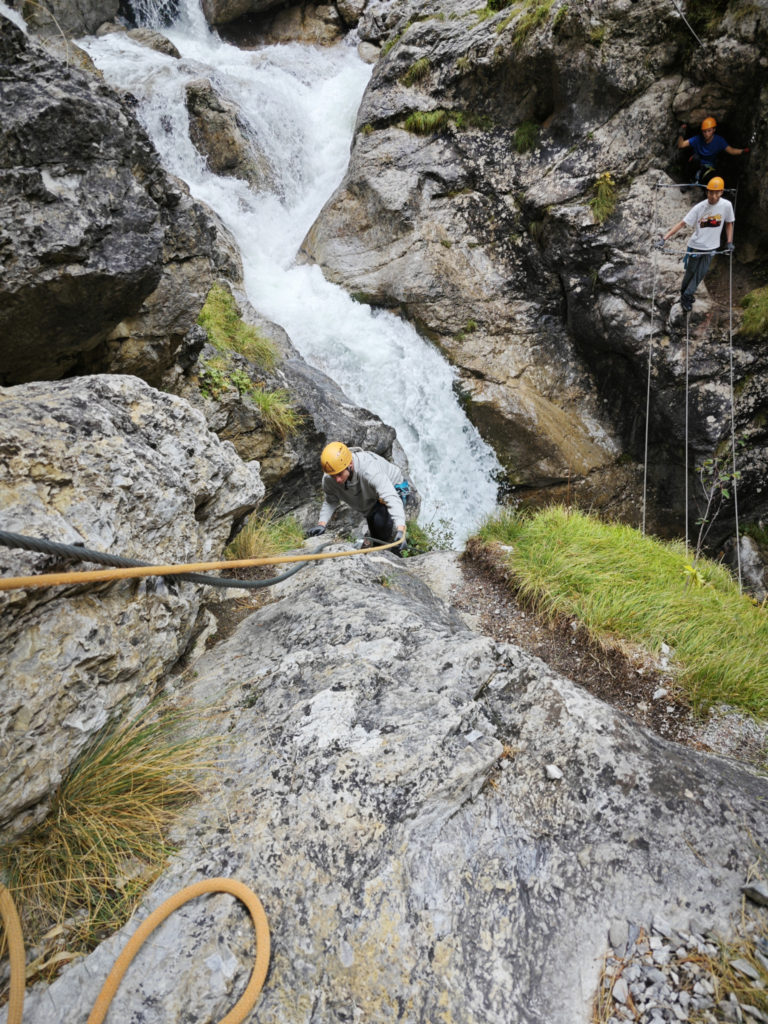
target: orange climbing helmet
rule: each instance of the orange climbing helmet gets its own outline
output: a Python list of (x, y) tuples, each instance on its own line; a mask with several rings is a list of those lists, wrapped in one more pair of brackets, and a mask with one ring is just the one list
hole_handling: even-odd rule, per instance
[(701, 129), (703, 130), (716, 128), (717, 124), (715, 118), (711, 117), (706, 117), (701, 123)]
[(353, 457), (349, 448), (343, 442), (331, 442), (323, 449), (320, 459), (322, 468), (325, 473), (329, 475), (336, 475), (341, 473), (351, 465), (353, 461)]
[(724, 181), (722, 177), (715, 176), (707, 181), (706, 186), (707, 191), (720, 191), (724, 190)]

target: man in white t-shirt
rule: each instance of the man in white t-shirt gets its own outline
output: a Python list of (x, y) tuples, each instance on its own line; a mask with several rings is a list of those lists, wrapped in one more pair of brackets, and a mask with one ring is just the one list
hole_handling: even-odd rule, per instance
[(707, 184), (707, 198), (691, 208), (684, 218), (668, 231), (656, 244), (658, 248), (663, 248), (665, 242), (686, 226), (694, 229), (683, 261), (685, 270), (681, 286), (681, 306), (687, 313), (692, 309), (694, 293), (703, 279), (720, 244), (723, 224), (726, 230), (726, 252), (733, 253), (734, 210), (730, 201), (723, 199), (724, 183), (722, 178), (713, 176)]

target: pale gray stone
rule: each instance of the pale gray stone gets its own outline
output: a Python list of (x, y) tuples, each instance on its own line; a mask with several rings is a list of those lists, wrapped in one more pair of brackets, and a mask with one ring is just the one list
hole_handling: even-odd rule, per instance
[[(235, 522), (258, 505), (265, 491), (255, 463), (246, 467), (231, 447), (209, 432), (203, 417), (186, 403), (129, 376), (98, 376), (0, 389), (0, 489), (5, 530), (159, 564), (219, 559)], [(3, 769), (0, 791), (0, 818), (8, 829), (25, 825), (25, 807), (37, 818), (62, 774), (99, 728), (150, 689), (186, 648), (204, 591), (199, 585), (150, 578), (105, 584), (8, 591), (1, 594), (0, 654), (4, 667), (0, 703), (0, 745)], [(0, 547), (0, 570), (4, 576), (23, 576), (68, 568), (68, 559)]]
[[(607, 919), (648, 920), (649, 906), (677, 927), (694, 912), (723, 928), (730, 918), (752, 853), (741, 841), (747, 829), (758, 843), (766, 842), (765, 780), (719, 759), (667, 744), (514, 648), (476, 635), (394, 557), (377, 555), (314, 566), (276, 588), (276, 600), (247, 618), (231, 637), (190, 667), (185, 682), (189, 695), (216, 701), (221, 714), (212, 728), (224, 738), (227, 772), (199, 805), (186, 811), (175, 833), (180, 852), (145, 900), (137, 920), (173, 890), (199, 877), (229, 872), (256, 885), (276, 937), (270, 975), (256, 1011), (259, 1019), (308, 1024), (322, 1005), (323, 1024), (347, 1022), (351, 1006), (363, 1020), (395, 1019), (400, 1005), (423, 1008), (406, 1019), (432, 1021), (446, 1014), (456, 1020), (507, 1024), (511, 1020), (567, 1024), (581, 1021), (598, 983)], [(192, 999), (200, 1017), (221, 1018), (251, 967), (230, 935), (244, 926), (228, 900), (216, 898), (166, 923), (120, 987), (112, 1013), (124, 1020), (140, 1005), (147, 1024), (181, 1022)], [(29, 994), (29, 1011), (36, 1024), (79, 1022), (131, 925), (43, 992)], [(226, 997), (211, 992), (197, 967), (214, 954), (219, 932), (241, 964)], [(176, 955), (186, 926), (198, 936), (193, 963)], [(547, 782), (541, 765), (557, 760), (565, 776), (556, 788)], [(516, 747), (512, 770), (496, 770), (503, 742)], [(653, 843), (633, 844), (629, 837), (646, 832), (653, 820)], [(593, 850), (585, 865), (574, 854), (588, 846)], [(734, 813), (725, 819), (717, 811), (725, 801)], [(468, 745), (467, 732), (483, 734)]]

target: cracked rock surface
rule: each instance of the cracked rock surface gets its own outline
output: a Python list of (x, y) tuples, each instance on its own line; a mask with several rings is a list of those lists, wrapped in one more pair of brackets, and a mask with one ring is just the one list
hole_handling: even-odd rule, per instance
[[(231, 637), (190, 665), (186, 690), (211, 709), (200, 727), (221, 737), (222, 771), (176, 829), (180, 852), (147, 897), (134, 922), (49, 987), (31, 992), (28, 1011), (37, 1024), (75, 1022), (85, 1016), (114, 958), (139, 920), (175, 890), (202, 877), (231, 874), (258, 890), (270, 920), (273, 948), (270, 971), (252, 1020), (285, 1024), (364, 1021), (573, 1023), (588, 1020), (612, 921), (663, 918), (674, 928), (688, 928), (692, 915), (727, 929), (752, 855), (746, 836), (765, 846), (767, 781), (731, 763), (667, 743), (514, 647), (477, 635), (401, 562), (386, 554), (320, 563), (277, 587), (277, 599), (243, 620)], [(239, 996), (250, 970), (252, 943), (244, 913), (226, 896), (187, 906), (162, 926), (134, 964), (111, 1011), (117, 1020), (184, 1021), (192, 1002), (198, 1019), (219, 1019)]]

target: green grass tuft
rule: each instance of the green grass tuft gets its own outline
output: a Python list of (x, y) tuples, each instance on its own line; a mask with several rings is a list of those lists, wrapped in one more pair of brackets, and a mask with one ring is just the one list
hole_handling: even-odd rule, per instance
[(272, 391), (256, 387), (249, 392), (249, 396), (257, 406), (266, 425), (284, 438), (296, 434), (301, 424), (301, 416), (291, 404), (288, 392), (284, 389), (276, 389)]
[(264, 508), (250, 516), (243, 527), (226, 549), (225, 557), (231, 560), (266, 557), (303, 547), (304, 531), (294, 516), (279, 516), (276, 510)]
[(220, 351), (235, 351), (253, 362), (261, 369), (268, 370), (273, 368), (277, 360), (277, 350), (274, 344), (254, 327), (245, 323), (239, 316), (235, 300), (227, 288), (220, 284), (214, 284), (198, 317), (198, 324), (206, 330), (211, 344)]
[(410, 86), (422, 80), (429, 74), (430, 68), (430, 62), (428, 57), (424, 56), (415, 62), (401, 78), (401, 82), (406, 86)]
[(613, 213), (617, 205), (618, 197), (618, 192), (616, 184), (610, 172), (604, 172), (597, 180), (593, 187), (593, 195), (588, 204), (592, 210), (595, 222), (602, 225)]
[(403, 126), (406, 130), (415, 134), (426, 135), (443, 130), (449, 122), (449, 116), (447, 111), (443, 109), (439, 109), (432, 111), (413, 111), (406, 119)]
[(768, 285), (750, 292), (741, 299), (741, 304), (745, 311), (740, 329), (740, 333), (750, 337), (762, 336), (768, 333)]
[(35, 946), (55, 927), (59, 935), (55, 943), (35, 966), (40, 975), (50, 978), (61, 964), (91, 949), (128, 919), (140, 897), (160, 872), (173, 849), (164, 835), (180, 807), (198, 794), (197, 774), (212, 767), (205, 757), (206, 744), (184, 735), (190, 714), (151, 706), (126, 722), (108, 725), (82, 754), (59, 786), (47, 817), (29, 832), (0, 848), (0, 867), (19, 911), (28, 945)]
[(627, 526), (603, 523), (594, 517), (555, 506), (527, 517), (503, 512), (483, 526), (478, 535), (483, 543), (499, 542), (512, 548), (508, 559), (512, 582), (521, 597), (549, 618), (576, 617), (597, 641), (633, 642), (656, 654), (664, 642), (674, 649), (680, 684), (685, 688), (693, 706), (701, 711), (712, 704), (726, 703), (763, 718), (768, 716), (768, 612), (738, 593), (738, 587), (724, 566), (703, 558), (691, 569), (691, 555), (682, 544), (665, 543)]
[(539, 140), (540, 131), (539, 127), (535, 122), (525, 121), (520, 124), (516, 130), (513, 141), (515, 149), (519, 154), (523, 154), (535, 148)]

